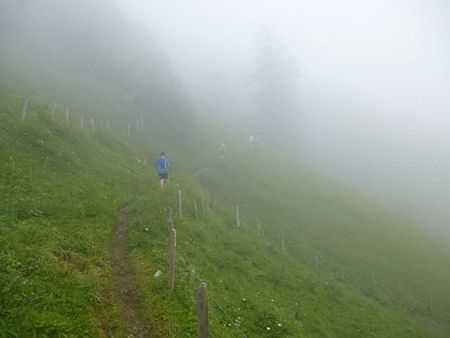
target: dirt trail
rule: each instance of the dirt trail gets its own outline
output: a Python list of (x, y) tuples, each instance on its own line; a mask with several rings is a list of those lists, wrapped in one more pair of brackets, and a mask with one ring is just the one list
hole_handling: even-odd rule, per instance
[(135, 290), (136, 282), (133, 274), (130, 268), (129, 261), (127, 254), (127, 232), (129, 208), (123, 208), (118, 213), (116, 226), (112, 243), (113, 273), (115, 291), (121, 303), (122, 311), (122, 319), (129, 329), (127, 338), (145, 338), (150, 337), (149, 327), (140, 319), (138, 311), (139, 305), (139, 300)]

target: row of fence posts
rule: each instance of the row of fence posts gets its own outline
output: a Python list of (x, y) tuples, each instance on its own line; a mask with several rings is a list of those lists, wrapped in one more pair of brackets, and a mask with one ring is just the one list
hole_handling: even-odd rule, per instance
[[(197, 293), (197, 310), (198, 332), (200, 338), (209, 337), (208, 308), (207, 287), (206, 283), (202, 283), (198, 286)], [(169, 248), (169, 277), (168, 286), (170, 290), (174, 289), (175, 262), (176, 246), (176, 231), (173, 224), (173, 214), (172, 209), (169, 209), (168, 226), (168, 230), (170, 241)], [(182, 193), (181, 189), (178, 188), (177, 193), (177, 215), (181, 218), (183, 214)], [(239, 205), (235, 205), (235, 224), (238, 228), (241, 226), (240, 211)], [(317, 250), (314, 255), (314, 266), (316, 271), (320, 271), (320, 258)], [(209, 193), (207, 190), (204, 200), (204, 207), (205, 213), (209, 208)], [(286, 246), (285, 237), (282, 235), (280, 236), (282, 253), (287, 253)], [(261, 235), (261, 223), (259, 219), (256, 220), (256, 231), (258, 239)], [(197, 200), (193, 199), (193, 209), (195, 218), (198, 219), (198, 209)], [(344, 267), (341, 262), (338, 274), (342, 281), (344, 278)], [(375, 272), (373, 270), (371, 273), (372, 286), (375, 290), (376, 286)], [(432, 308), (432, 303), (430, 300), (430, 308)]]
[[(200, 283), (197, 289), (197, 300), (196, 298), (197, 310), (198, 334), (199, 338), (204, 338), (209, 337), (208, 307), (207, 284), (205, 283)], [(167, 229), (169, 237), (169, 261), (168, 284), (168, 290), (174, 290), (175, 271), (176, 249), (176, 232), (173, 220), (173, 209), (169, 207), (168, 212)], [(183, 217), (183, 205), (182, 192), (178, 185), (177, 194), (177, 216), (181, 218)], [(205, 192), (203, 199), (203, 206), (205, 217), (210, 208), (210, 196), (208, 188)], [(192, 204), (194, 216), (197, 220), (199, 218), (199, 214), (197, 200), (194, 199)], [(241, 225), (239, 205), (236, 205), (235, 211), (236, 211), (235, 221), (238, 228)], [(258, 237), (259, 236), (261, 227), (259, 220), (257, 226)], [(216, 197), (214, 196), (212, 205), (214, 205)]]
[[(173, 224), (173, 218), (172, 211), (170, 208), (169, 222), (168, 220), (169, 230), (170, 247), (169, 262), (169, 279), (168, 284), (170, 290), (174, 290), (175, 268), (176, 244), (176, 231)], [(199, 337), (208, 337), (199, 333), (201, 332), (207, 332), (207, 324), (204, 323), (205, 317), (207, 322), (207, 313), (205, 314), (205, 307), (207, 312), (207, 306), (206, 283), (201, 283), (198, 290), (197, 305), (198, 303)], [(177, 202), (177, 213), (180, 218), (183, 214), (182, 197), (181, 189), (178, 189)], [(203, 199), (203, 208), (205, 215), (210, 208), (210, 195), (207, 189)], [(24, 100), (21, 116), (22, 121), (26, 120), (29, 107), (29, 99), (27, 96)], [(241, 226), (240, 211), (239, 205), (235, 205), (235, 220), (237, 228)], [(142, 113), (138, 119), (136, 119), (136, 131), (138, 132), (144, 125), (144, 118)], [(65, 113), (65, 124), (68, 128), (70, 120), (70, 109), (66, 106)], [(59, 101), (54, 101), (52, 107), (52, 119), (55, 120), (56, 116), (56, 111)], [(199, 216), (197, 201), (195, 198), (193, 204), (194, 215), (197, 220)], [(315, 269), (319, 272), (320, 265), (318, 252), (315, 252)], [(286, 253), (285, 237), (281, 234), (281, 248), (283, 253)], [(259, 220), (257, 220), (256, 229), (258, 239), (261, 235), (261, 225)], [(375, 289), (376, 283), (375, 272), (371, 272), (372, 287)], [(85, 126), (84, 115), (80, 115), (80, 128), (84, 130)], [(344, 279), (344, 268), (341, 262), (339, 274), (341, 279)], [(90, 118), (92, 131), (95, 131), (95, 121), (93, 117)], [(109, 120), (105, 120), (105, 125), (106, 129), (111, 130), (110, 124)], [(129, 122), (127, 128), (128, 136), (131, 136), (131, 127)], [(103, 120), (99, 120), (99, 128), (103, 129)], [(432, 312), (432, 303), (430, 300), (430, 308)], [(199, 295), (205, 298), (199, 299)], [(214, 195), (213, 203), (216, 201)]]
[[(197, 297), (196, 301), (197, 307), (198, 336), (201, 338), (209, 337), (208, 308), (207, 283), (200, 283), (197, 289)], [(168, 215), (167, 228), (169, 239), (169, 261), (168, 284), (168, 290), (174, 290), (175, 269), (176, 249), (176, 231), (174, 227), (173, 216), (173, 212), (172, 208), (168, 208)], [(177, 194), (176, 213), (178, 217), (183, 218), (183, 195), (179, 186), (177, 186)], [(210, 208), (210, 194), (208, 189), (206, 189), (203, 196), (203, 207), (204, 215), (206, 215)], [(235, 224), (239, 229), (241, 225), (241, 217), (239, 205), (235, 205)], [(192, 204), (192, 209), (195, 219), (199, 219), (199, 211), (197, 199), (193, 199)], [(261, 237), (261, 223), (258, 218), (256, 225), (257, 236)], [(284, 240), (282, 236), (282, 244), (283, 252), (286, 252)], [(216, 197), (213, 193), (213, 198), (212, 205), (214, 205)]]
[[(183, 211), (182, 192), (180, 188), (178, 188), (177, 193), (177, 215), (181, 218), (183, 215)], [(205, 215), (210, 209), (210, 205), (209, 190), (206, 190), (205, 195), (203, 199), (203, 208)], [(236, 205), (235, 210), (235, 218), (236, 226), (239, 227), (241, 226), (240, 211), (239, 205)], [(195, 219), (199, 219), (199, 214), (197, 201), (195, 198), (193, 201), (192, 207)], [(258, 238), (260, 235), (261, 225), (259, 219), (257, 222), (257, 232)], [(215, 203), (215, 198), (214, 196), (213, 203)], [(283, 246), (284, 248), (284, 243)]]
[(138, 119), (137, 117), (134, 122), (129, 122), (128, 121), (127, 128), (127, 132), (128, 136), (131, 136), (132, 126), (133, 123), (135, 124), (137, 134), (141, 129), (145, 128), (144, 127), (144, 118), (143, 114), (140, 114)]
[[(207, 285), (206, 283), (200, 283), (197, 290), (197, 311), (198, 333), (198, 338), (205, 338), (209, 337), (209, 329), (208, 308)], [(167, 227), (169, 238), (169, 259), (168, 282), (168, 290), (174, 291), (176, 256), (176, 231), (173, 220), (173, 213), (172, 208), (169, 207), (167, 223)], [(182, 213), (181, 196), (181, 190), (178, 190), (178, 214), (181, 218)]]
[[(23, 106), (21, 114), (21, 120), (25, 122), (29, 108), (29, 100), (27, 96), (24, 100)], [(144, 117), (141, 113), (140, 116), (136, 121), (136, 131), (139, 132), (144, 126)], [(101, 118), (98, 125), (98, 129), (106, 128), (107, 130), (111, 130), (110, 120), (103, 121)], [(56, 119), (57, 105), (58, 107), (59, 101), (57, 100), (53, 102), (51, 113), (53, 121)], [(66, 107), (65, 112), (65, 126), (68, 127), (70, 123), (70, 119), (71, 113), (70, 108)], [(85, 124), (84, 115), (80, 115), (80, 128), (83, 129), (85, 128)], [(96, 130), (95, 121), (93, 117), (90, 118), (91, 125), (92, 131)], [(127, 133), (130, 137), (132, 132), (130, 122), (127, 125)]]
[[(207, 218), (207, 214), (211, 207), (214, 207), (215, 199), (215, 194), (213, 197), (212, 204), (210, 207), (210, 197), (209, 190), (206, 190), (205, 193), (202, 198), (203, 216)], [(198, 204), (197, 199), (193, 199), (192, 204), (192, 212), (196, 220), (200, 217)], [(179, 189), (178, 194), (178, 199), (179, 213), (182, 212), (182, 205), (181, 196), (181, 192)]]

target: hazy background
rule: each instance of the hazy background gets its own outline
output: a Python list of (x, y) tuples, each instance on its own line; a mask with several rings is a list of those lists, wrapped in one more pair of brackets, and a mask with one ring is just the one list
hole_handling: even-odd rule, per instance
[(284, 44), (287, 52), (300, 71), (295, 94), (300, 105), (299, 117), (301, 134), (300, 153), (295, 155), (323, 173), (351, 186), (359, 192), (378, 199), (387, 207), (450, 236), (450, 117), (450, 1), (407, 0), (353, 1), (310, 0), (306, 1), (125, 0), (67, 0), (63, 2), (56, 0), (3, 0), (0, 4), (0, 61), (11, 60), (18, 64), (29, 63), (29, 69), (43, 68), (46, 61), (52, 73), (59, 67), (119, 86), (145, 113), (150, 110), (166, 118), (170, 111), (172, 121), (178, 121), (180, 130), (185, 127), (191, 112), (185, 103), (187, 97), (193, 109), (210, 115), (241, 132), (243, 140), (247, 139), (255, 110), (254, 91), (251, 76), (255, 69), (256, 33), (263, 26), (269, 26)]
[(252, 109), (251, 88), (249, 81), (255, 49), (255, 33), (261, 25), (269, 25), (274, 29), (299, 67), (298, 95), (302, 110), (301, 115), (303, 134), (302, 157), (324, 172), (352, 185), (361, 192), (381, 199), (386, 206), (413, 218), (430, 227), (450, 232), (450, 181), (448, 177), (450, 170), (450, 42), (450, 3), (446, 1), (383, 0), (379, 1), (342, 1), (320, 0), (298, 1), (223, 1), (177, 0), (155, 1), (134, 0), (120, 3), (121, 8), (130, 21), (139, 23), (151, 29), (169, 56), (172, 68), (197, 104), (222, 119), (236, 122), (245, 126)]

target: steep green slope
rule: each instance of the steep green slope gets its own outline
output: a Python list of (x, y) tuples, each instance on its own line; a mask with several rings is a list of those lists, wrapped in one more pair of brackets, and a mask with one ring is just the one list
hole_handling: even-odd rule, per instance
[(125, 335), (120, 316), (120, 308), (112, 289), (110, 246), (112, 229), (115, 222), (115, 214), (119, 207), (132, 202), (134, 198), (148, 189), (151, 191), (150, 176), (131, 150), (106, 131), (94, 133), (66, 127), (57, 121), (52, 121), (48, 107), (38, 101), (38, 96), (31, 100), (27, 119), (22, 123), (17, 112), (21, 104), (11, 100), (11, 95), (21, 95), (15, 90), (3, 85), (1, 92), (0, 129), (0, 185), (1, 189), (0, 220), (0, 337), (33, 337), (72, 336)]
[[(274, 297), (287, 294), (281, 306), (270, 308), (269, 312), (284, 314), (276, 319), (288, 318), (296, 324), (280, 336), (393, 336), (447, 336), (449, 331), (450, 277), (448, 269), (450, 258), (448, 245), (412, 224), (386, 212), (382, 208), (319, 177), (293, 160), (268, 149), (248, 149), (245, 143), (234, 140), (218, 128), (209, 126), (217, 134), (206, 136), (197, 134), (194, 140), (195, 147), (190, 151), (174, 149), (178, 165), (191, 174), (203, 188), (203, 198), (197, 194), (197, 202), (205, 197), (207, 187), (210, 196), (216, 196), (217, 205), (216, 217), (201, 222), (205, 232), (212, 230), (213, 234), (200, 234), (194, 229), (195, 235), (185, 234), (193, 241), (184, 244), (191, 249), (196, 244), (200, 261), (202, 250), (214, 264), (208, 266), (202, 278), (213, 280), (214, 288), (224, 280), (237, 284), (230, 293), (246, 297), (254, 291), (271, 290), (265, 297), (266, 306)], [(322, 299), (319, 292), (308, 289), (314, 296), (310, 298), (304, 296), (305, 288), (301, 279), (306, 275), (308, 282), (319, 287), (326, 285)], [(258, 332), (257, 337), (262, 335), (254, 324), (259, 320), (247, 318), (257, 311), (254, 306), (245, 318), (251, 322), (244, 333)], [(217, 146), (224, 138), (229, 152), (225, 161), (218, 159)], [(239, 230), (234, 227), (234, 206), (239, 204), (243, 224)], [(269, 256), (260, 248), (253, 247), (255, 242), (269, 245)], [(306, 329), (302, 315), (313, 317)], [(238, 301), (229, 307), (239, 310), (241, 306)], [(261, 237), (256, 237), (258, 222), (261, 227)], [(295, 305), (300, 303), (305, 312), (298, 312)], [(221, 273), (217, 267), (225, 267), (222, 276), (214, 280)], [(188, 260), (185, 267), (188, 272), (192, 261)], [(292, 301), (298, 296), (303, 302)], [(282, 254), (282, 242), (287, 253)], [(243, 281), (236, 276), (247, 276)], [(235, 278), (226, 278), (236, 272)], [(220, 287), (213, 292), (223, 292)], [(288, 261), (292, 271), (285, 265)], [(179, 231), (184, 231), (184, 222)], [(258, 276), (254, 282), (252, 276)]]
[[(444, 337), (449, 335), (449, 253), (444, 244), (366, 201), (319, 178), (292, 160), (267, 149), (247, 149), (244, 143), (211, 125), (199, 125), (194, 137), (182, 140), (170, 129), (159, 128), (156, 121), (146, 121), (145, 128), (128, 136), (126, 126), (134, 109), (117, 97), (113, 99), (114, 90), (94, 83), (88, 91), (74, 81), (69, 87), (59, 86), (59, 97), (71, 102), (72, 120), (67, 128), (61, 110), (54, 122), (51, 117), (49, 88), (33, 94), (27, 121), (20, 122), (21, 98), (30, 94), (4, 85), (0, 91), (0, 174), (1, 195), (0, 212), (0, 336), (128, 336), (121, 318), (121, 306), (113, 289), (110, 243), (117, 209), (130, 204), (129, 253), (137, 282), (141, 316), (149, 323), (154, 336), (175, 337), (197, 336), (194, 295), (199, 282), (208, 282), (211, 333), (215, 337)], [(175, 291), (167, 291), (167, 207), (175, 207), (177, 183), (183, 192), (184, 215), (175, 219), (178, 247)], [(166, 150), (171, 157), (174, 171), (169, 189), (160, 191), (154, 172), (141, 160), (148, 151), (155, 152)], [(111, 119), (112, 130), (81, 130), (77, 114), (85, 109), (97, 119)], [(227, 160), (219, 161), (216, 147), (223, 138), (227, 144)], [(234, 207), (239, 204), (243, 223), (237, 229), (234, 218)], [(194, 199), (200, 210), (200, 218), (196, 219), (192, 210)], [(209, 211), (203, 202), (209, 196)], [(163, 271), (160, 277), (153, 276), (157, 270)]]
[(230, 155), (226, 162), (211, 161), (213, 168), (198, 176), (199, 180), (213, 191), (217, 191), (232, 204), (242, 204), (241, 209), (254, 224), (258, 218), (274, 242), (280, 242), (280, 236), (285, 236), (287, 251), (310, 265), (315, 265), (315, 255), (319, 256), (321, 270), (337, 277), (343, 274), (347, 283), (352, 283), (364, 293), (385, 303), (400, 303), (414, 313), (444, 320), (450, 316), (450, 304), (449, 271), (442, 267), (449, 266), (449, 245), (423, 230), (389, 213), (366, 199), (312, 175), (308, 169), (293, 165), (291, 160), (278, 154), (267, 158), (267, 151), (245, 149)]

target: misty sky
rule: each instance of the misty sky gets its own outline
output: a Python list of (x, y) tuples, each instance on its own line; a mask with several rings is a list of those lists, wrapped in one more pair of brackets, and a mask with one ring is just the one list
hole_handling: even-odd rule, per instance
[[(256, 1), (176, 0), (115, 0), (125, 18), (138, 30), (147, 29), (169, 59), (171, 69), (181, 82), (183, 91), (189, 96), (196, 110), (210, 113), (221, 120), (239, 124), (243, 140), (247, 140), (250, 117), (256, 107), (252, 99), (253, 89), (250, 76), (254, 70), (255, 43), (256, 33), (262, 26), (270, 26), (285, 44), (287, 52), (296, 63), (299, 70), (297, 97), (301, 107), (300, 116), (302, 136), (301, 159), (320, 171), (354, 187), (356, 191), (380, 199), (386, 207), (412, 217), (430, 227), (446, 228), (450, 236), (450, 109), (450, 1), (438, 0), (339, 0)], [(73, 14), (72, 25), (89, 8), (85, 15), (100, 26), (97, 35), (108, 37), (101, 43), (114, 43), (114, 36), (127, 36), (112, 26), (104, 9), (109, 5), (107, 1), (85, 2), (57, 5), (66, 15)], [(33, 3), (29, 14), (18, 26), (45, 26), (46, 18), (56, 6)], [(144, 47), (130, 52), (146, 58)], [(21, 13), (20, 3), (11, 2), (17, 13)]]
[(251, 72), (255, 33), (261, 25), (271, 25), (286, 45), (289, 53), (296, 61), (301, 75), (298, 85), (298, 96), (301, 103), (304, 138), (304, 158), (323, 171), (355, 186), (369, 195), (381, 198), (385, 205), (409, 215), (430, 226), (450, 227), (450, 181), (448, 177), (450, 170), (450, 2), (442, 1), (387, 0), (373, 1), (346, 0), (272, 1), (188, 1), (178, 0), (156, 1), (135, 0), (121, 3), (122, 10), (130, 20), (144, 25), (153, 31), (162, 46), (169, 55), (172, 67), (187, 88), (198, 96), (207, 95), (209, 85), (221, 82), (227, 93), (241, 103), (242, 110), (228, 112), (245, 116), (252, 109), (248, 76)]

